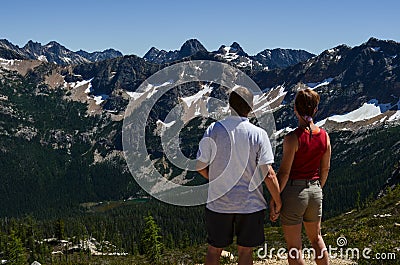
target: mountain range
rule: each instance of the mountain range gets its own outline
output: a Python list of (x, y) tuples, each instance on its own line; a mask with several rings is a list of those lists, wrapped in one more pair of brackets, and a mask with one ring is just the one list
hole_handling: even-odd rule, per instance
[[(365, 104), (372, 108), (378, 108), (377, 113), (381, 114), (387, 111), (395, 111), (399, 109), (400, 92), (399, 87), (399, 59), (400, 47), (399, 43), (392, 41), (385, 41), (372, 38), (366, 42), (354, 48), (342, 45), (327, 50), (316, 56), (310, 57), (299, 63), (293, 62), (289, 67), (270, 69), (252, 67), (250, 63), (243, 67), (240, 62), (222, 57), (221, 53), (206, 52), (202, 49), (189, 57), (182, 58), (178, 56), (182, 49), (193, 50), (185, 47), (201, 47), (197, 41), (190, 40), (185, 43), (179, 51), (171, 51), (166, 53), (175, 55), (178, 61), (199, 59), (226, 62), (240, 69), (249, 75), (269, 97), (273, 107), (279, 107), (276, 111), (277, 128), (282, 129), (288, 126), (296, 127), (294, 116), (284, 114), (290, 109), (297, 89), (307, 87), (318, 90), (321, 95), (321, 105), (316, 119), (320, 121), (326, 119), (327, 126), (335, 120), (329, 117), (336, 115), (342, 115), (357, 110)], [(153, 64), (149, 62), (149, 54), (145, 59), (132, 55), (94, 63), (85, 63), (74, 66), (72, 72), (67, 77), (76, 81), (91, 80), (91, 95), (107, 97), (103, 105), (104, 109), (114, 112), (123, 112), (127, 103), (122, 104), (120, 93), (124, 94), (134, 92), (144, 79), (170, 63)], [(251, 60), (237, 44), (233, 44), (237, 56)], [(232, 47), (228, 49), (223, 46), (219, 49), (232, 51)], [(183, 90), (183, 94), (190, 94), (189, 90)], [(127, 99), (130, 97), (121, 97)]]
[(45, 45), (31, 40), (23, 47), (21, 48), (5, 39), (1, 39), (0, 42), (0, 58), (7, 59), (11, 59), (28, 60), (26, 59), (36, 60), (64, 65), (84, 63), (110, 59), (122, 56), (122, 53), (113, 49), (108, 49), (104, 51), (91, 53), (80, 50), (81, 51), (73, 52), (55, 41), (52, 41)]
[[(237, 42), (233, 42), (230, 46), (223, 45), (216, 51), (211, 52), (215, 57), (226, 61), (234, 63), (234, 65), (240, 68), (250, 67), (257, 69), (264, 69), (284, 68), (306, 60), (316, 55), (303, 50), (283, 49), (266, 49), (253, 56), (248, 55)], [(179, 50), (172, 51), (158, 50), (157, 48), (153, 47), (142, 57), (147, 61), (161, 64), (175, 61), (200, 53), (209, 53), (203, 45), (197, 39), (190, 39), (183, 44)]]
[[(49, 208), (57, 211), (60, 204), (66, 207), (75, 207), (83, 202), (123, 199), (144, 194), (129, 173), (122, 153), (122, 122), (125, 110), (130, 100), (151, 96), (150, 90), (140, 94), (136, 90), (144, 80), (159, 70), (178, 62), (193, 60), (209, 60), (227, 63), (246, 73), (255, 81), (265, 94), (256, 105), (261, 109), (266, 103), (272, 107), (276, 123), (277, 157), (278, 162), (283, 134), (297, 126), (293, 110), (293, 100), (297, 89), (307, 87), (319, 92), (322, 100), (315, 120), (330, 132), (333, 144), (332, 177), (326, 191), (326, 197), (338, 194), (347, 200), (339, 204), (332, 200), (327, 202), (327, 213), (331, 216), (345, 211), (354, 206), (359, 191), (361, 200), (379, 192), (389, 178), (393, 165), (399, 161), (400, 81), (400, 43), (372, 38), (354, 48), (344, 45), (330, 48), (316, 56), (301, 50), (267, 49), (254, 56), (249, 56), (237, 43), (209, 52), (196, 40), (187, 40), (178, 51), (161, 51), (152, 47), (143, 58), (135, 55), (123, 55), (113, 50), (90, 54), (83, 51), (73, 52), (55, 42), (43, 45), (29, 41), (22, 49), (5, 40), (0, 41), (0, 156), (0, 165), (5, 173), (0, 198), (2, 202), (0, 213), (17, 215), (32, 211), (49, 214)], [(163, 155), (158, 127), (162, 126), (167, 113), (179, 103), (185, 103), (189, 113), (201, 108), (201, 99), (205, 94), (226, 101), (226, 89), (216, 84), (185, 84), (171, 90), (159, 99), (147, 122), (148, 140), (148, 149), (158, 170), (165, 172), (172, 178), (185, 176), (185, 181), (198, 182), (199, 178), (194, 172), (182, 172), (166, 162)], [(195, 119), (187, 123), (180, 136), (183, 152), (189, 156), (195, 155), (198, 141), (204, 129), (201, 121)], [(350, 178), (353, 184), (343, 188)]]
[[(74, 52), (68, 49), (54, 40), (45, 45), (31, 40), (23, 47), (21, 48), (5, 39), (0, 40), (0, 58), (7, 59), (27, 59), (43, 61), (55, 63), (61, 65), (68, 65), (101, 61), (124, 56), (122, 53), (113, 49), (107, 49), (103, 51), (91, 52), (91, 53), (81, 50)], [(230, 46), (222, 45), (218, 50), (211, 52), (216, 56), (235, 63), (239, 67), (245, 67), (249, 65), (256, 68), (262, 68), (266, 69), (281, 68), (298, 63), (316, 55), (303, 50), (281, 49), (265, 50), (254, 56), (248, 56), (236, 41)], [(153, 46), (143, 57), (146, 61), (159, 64), (164, 64), (179, 60), (200, 53), (208, 53), (205, 47), (196, 39), (190, 39), (183, 44), (179, 50), (171, 51), (159, 50)]]

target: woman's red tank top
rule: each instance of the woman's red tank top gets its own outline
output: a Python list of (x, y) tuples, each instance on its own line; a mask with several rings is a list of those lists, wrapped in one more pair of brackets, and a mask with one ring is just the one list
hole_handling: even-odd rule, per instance
[(321, 128), (320, 127), (319, 132), (313, 132), (311, 139), (308, 131), (302, 128), (297, 128), (294, 132), (298, 139), (298, 149), (295, 154), (290, 173), (289, 179), (297, 179), (314, 180), (320, 178), (319, 171), (320, 167), (320, 163), (323, 155), (327, 149), (327, 136), (326, 131)]

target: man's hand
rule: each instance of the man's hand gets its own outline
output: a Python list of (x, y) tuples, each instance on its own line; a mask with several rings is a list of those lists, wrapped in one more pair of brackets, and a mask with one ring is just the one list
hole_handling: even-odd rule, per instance
[(279, 217), (281, 208), (281, 204), (280, 202), (276, 203), (273, 199), (272, 197), (269, 204), (269, 211), (270, 219), (272, 222), (276, 222)]

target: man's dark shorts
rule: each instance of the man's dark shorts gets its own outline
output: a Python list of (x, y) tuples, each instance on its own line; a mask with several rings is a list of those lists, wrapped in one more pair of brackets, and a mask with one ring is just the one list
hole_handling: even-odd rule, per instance
[(264, 225), (265, 209), (254, 213), (246, 214), (237, 214), (217, 213), (206, 208), (206, 224), (208, 236), (208, 243), (212, 246), (218, 248), (224, 248), (233, 243), (234, 233), (237, 237), (237, 244), (244, 247), (255, 247), (263, 244), (265, 239), (264, 234)]

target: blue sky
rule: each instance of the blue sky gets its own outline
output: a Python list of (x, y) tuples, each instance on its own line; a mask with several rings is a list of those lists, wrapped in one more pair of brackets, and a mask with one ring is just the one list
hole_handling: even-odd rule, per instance
[(222, 44), (229, 45), (234, 41), (238, 42), (246, 52), (252, 55), (265, 49), (280, 48), (304, 49), (316, 54), (341, 44), (356, 46), (366, 41), (372, 36), (381, 39), (400, 41), (400, 1), (391, 0), (365, 1), (338, 0), (332, 1), (285, 0), (275, 1), (253, 1), (249, 0), (213, 1), (180, 1), (135, 1), (109, 0), (29, 1), (1, 1), (0, 8), (1, 17), (0, 30), (0, 39), (6, 39), (21, 47), (30, 39), (44, 44), (54, 40), (74, 51), (82, 49), (90, 52), (110, 48), (114, 48), (126, 54), (135, 54), (142, 57), (152, 46), (167, 50), (177, 50), (187, 39), (196, 38), (210, 51), (218, 49)]

